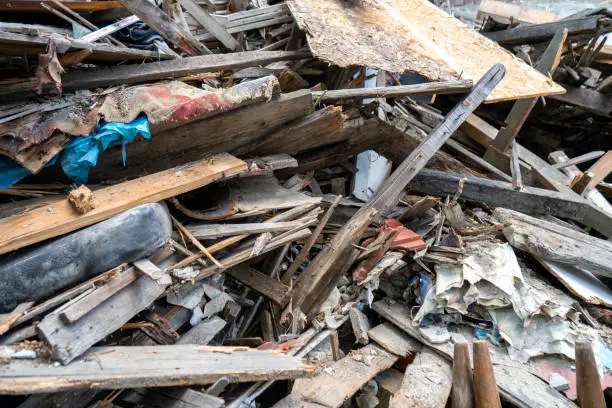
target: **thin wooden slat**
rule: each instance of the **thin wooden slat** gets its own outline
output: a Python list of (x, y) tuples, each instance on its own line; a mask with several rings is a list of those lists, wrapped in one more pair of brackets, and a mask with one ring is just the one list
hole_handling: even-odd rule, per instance
[(215, 20), (211, 15), (192, 0), (181, 0), (180, 3), (187, 11), (187, 12), (193, 16), (195, 20), (216, 37), (224, 46), (233, 51), (241, 48), (240, 43), (229, 34), (224, 27)]
[[(231, 378), (233, 382), (250, 382), (272, 379), (291, 379), (313, 375), (318, 371), (316, 366), (305, 363), (299, 358), (272, 351), (255, 350), (243, 347), (214, 347), (195, 345), (158, 345), (154, 346), (103, 347), (93, 348), (77, 362), (64, 366), (56, 366), (44, 360), (32, 360), (14, 359), (0, 366), (0, 393), (10, 395), (63, 391), (88, 388), (97, 389), (132, 388), (170, 386), (183, 386), (191, 384), (210, 384), (225, 376)], [(0, 354), (4, 359), (13, 349), (9, 347), (1, 347)]]
[(54, 237), (64, 234), (109, 218), (130, 208), (143, 204), (156, 202), (204, 186), (220, 179), (232, 176), (247, 170), (246, 163), (228, 154), (221, 154), (213, 157), (98, 190), (94, 194), (96, 208), (85, 214), (77, 213), (67, 199), (18, 215), (0, 220), (0, 229), (5, 232), (0, 239), (0, 254), (5, 253)]
[(254, 269), (246, 265), (238, 265), (226, 271), (226, 273), (245, 285), (274, 302), (282, 307), (288, 302), (287, 296), (290, 291), (290, 287), (273, 278)]

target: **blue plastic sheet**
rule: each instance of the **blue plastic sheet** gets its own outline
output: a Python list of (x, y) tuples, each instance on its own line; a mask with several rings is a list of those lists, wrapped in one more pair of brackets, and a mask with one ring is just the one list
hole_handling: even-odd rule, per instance
[(129, 123), (111, 122), (100, 122), (92, 134), (86, 137), (75, 137), (64, 149), (61, 154), (61, 165), (64, 172), (78, 184), (86, 183), (88, 179), (89, 169), (97, 164), (99, 154), (105, 151), (108, 147), (116, 145), (122, 145), (122, 153), (123, 165), (126, 166), (126, 156), (125, 145), (132, 142), (138, 134), (149, 140), (151, 136), (148, 121), (145, 115), (141, 115), (133, 121)]
[[(96, 166), (99, 154), (105, 151), (109, 146), (122, 145), (122, 155), (124, 167), (126, 163), (126, 154), (125, 145), (134, 141), (138, 134), (149, 140), (151, 136), (148, 120), (144, 114), (129, 123), (111, 122), (101, 121), (90, 135), (85, 137), (79, 136), (75, 137), (65, 146), (64, 150), (51, 160), (46, 166), (54, 165), (59, 156), (63, 171), (77, 184), (87, 183), (90, 167)], [(7, 188), (18, 182), (31, 173), (9, 157), (0, 156), (0, 188)]]

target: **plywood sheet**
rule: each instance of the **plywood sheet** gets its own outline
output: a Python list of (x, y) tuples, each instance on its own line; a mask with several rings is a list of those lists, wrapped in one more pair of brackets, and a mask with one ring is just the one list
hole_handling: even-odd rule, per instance
[(457, 79), (469, 79), (476, 81), (496, 62), (504, 64), (507, 70), (505, 78), (489, 96), (485, 102), (493, 102), (564, 93), (565, 89), (544, 76), (493, 42), (425, 0), (363, 0), (356, 2), (341, 0), (286, 0), (289, 7), (300, 27), (307, 36), (309, 45), (314, 55), (324, 60), (342, 67), (354, 65), (381, 69), (391, 72), (415, 71), (433, 81)]

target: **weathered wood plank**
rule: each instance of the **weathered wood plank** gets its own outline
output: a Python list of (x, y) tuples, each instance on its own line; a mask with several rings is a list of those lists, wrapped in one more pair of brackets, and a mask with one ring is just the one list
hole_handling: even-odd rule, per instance
[(425, 349), (418, 353), (414, 360), (406, 369), (400, 390), (391, 398), (390, 408), (401, 408), (405, 407), (424, 408), (445, 408), (450, 393), (452, 384), (452, 368), (450, 363), (431, 350)]
[[(231, 377), (233, 382), (249, 382), (273, 379), (290, 379), (313, 375), (317, 372), (317, 367), (305, 363), (299, 358), (272, 351), (263, 351), (240, 347), (214, 347), (194, 345), (159, 345), (155, 346), (94, 347), (77, 362), (64, 366), (57, 366), (41, 360), (12, 360), (7, 364), (0, 365), (0, 393), (10, 395), (64, 391), (78, 389), (105, 389), (174, 386), (182, 386), (192, 384), (210, 384), (225, 376)], [(4, 347), (0, 349), (0, 356), (7, 357), (12, 348)]]
[(432, 82), (420, 84), (385, 87), (361, 88), (318, 91), (313, 91), (313, 97), (316, 102), (327, 103), (340, 100), (368, 98), (383, 98), (400, 97), (412, 95), (433, 94), (460, 93), (468, 92), (472, 87), (473, 84), (471, 80), (455, 80), (457, 81), (436, 82)]
[(595, 32), (597, 29), (599, 16), (590, 16), (582, 19), (566, 20), (561, 20), (557, 22), (529, 25), (521, 25), (515, 28), (499, 31), (483, 33), (489, 39), (503, 45), (522, 44), (540, 42), (553, 37), (558, 30), (563, 28), (567, 29), (569, 34), (572, 35), (589, 32)]
[(409, 190), (432, 195), (452, 195), (456, 193), (458, 184), (461, 179), (466, 178), (463, 187), (461, 197), (469, 201), (482, 202), (495, 206), (499, 206), (530, 214), (549, 214), (578, 221), (597, 230), (607, 236), (612, 237), (612, 219), (602, 211), (592, 206), (588, 201), (577, 195), (573, 197), (555, 191), (525, 186), (522, 191), (514, 190), (511, 183), (442, 172), (433, 170), (422, 170), (413, 180), (408, 187)]
[(238, 265), (226, 271), (226, 273), (245, 285), (254, 290), (261, 295), (274, 302), (282, 307), (286, 305), (289, 300), (287, 296), (291, 288), (277, 280), (250, 267), (246, 265)]
[(124, 18), (123, 19), (84, 36), (78, 40), (89, 43), (97, 41), (122, 29), (140, 20), (140, 18), (134, 15)]
[(357, 392), (359, 388), (377, 374), (393, 365), (397, 357), (374, 344), (371, 344), (355, 351), (331, 365), (329, 370), (324, 370), (314, 377), (309, 379), (300, 379), (295, 381), (291, 395), (295, 398), (309, 402), (316, 403), (332, 408), (340, 407), (345, 400)]
[(200, 55), (211, 54), (210, 50), (195, 38), (187, 31), (174, 22), (164, 11), (153, 4), (145, 0), (120, 0), (124, 7), (137, 16), (150, 27), (156, 31), (166, 39), (191, 56)]
[(246, 170), (246, 163), (228, 154), (222, 154), (214, 157), (187, 164), (183, 166), (122, 183), (95, 191), (94, 198), (96, 208), (85, 214), (77, 213), (67, 199), (18, 215), (0, 220), (0, 229), (7, 232), (0, 238), (0, 254), (9, 252), (19, 248), (70, 232), (109, 218), (135, 206), (159, 201), (204, 186), (220, 179), (232, 176)]
[(186, 227), (191, 232), (193, 236), (199, 239), (207, 239), (244, 234), (252, 234), (270, 232), (277, 232), (290, 230), (304, 224), (300, 221), (286, 221), (288, 222), (268, 223), (253, 223), (231, 224), (209, 224), (205, 223), (199, 224), (192, 224)]
[(408, 336), (405, 333), (389, 322), (385, 322), (375, 327), (368, 331), (368, 336), (386, 350), (401, 357), (407, 357), (421, 351), (422, 346), (419, 342)]
[(221, 408), (225, 406), (223, 399), (185, 387), (164, 387), (166, 388), (141, 389), (143, 388), (126, 390), (117, 399), (119, 403), (133, 404), (135, 406), (141, 406), (151, 408)]

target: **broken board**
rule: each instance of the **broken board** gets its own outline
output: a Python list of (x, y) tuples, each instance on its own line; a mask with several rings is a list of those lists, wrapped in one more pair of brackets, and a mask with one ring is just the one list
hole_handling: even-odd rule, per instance
[(93, 348), (79, 360), (66, 366), (55, 366), (46, 359), (27, 360), (9, 358), (14, 349), (10, 346), (0, 348), (0, 357), (5, 363), (0, 366), (0, 394), (23, 394), (53, 392), (81, 389), (103, 389), (178, 386), (193, 384), (210, 384), (225, 376), (231, 377), (232, 382), (248, 382), (297, 378), (312, 375), (317, 372), (317, 367), (303, 362), (300, 358), (286, 355), (275, 351), (254, 350), (244, 347), (217, 347), (194, 345), (157, 345), (153, 346), (103, 347)]
[(228, 154), (221, 154), (215, 156), (105, 188), (97, 190), (94, 194), (95, 209), (85, 214), (78, 213), (66, 199), (22, 214), (0, 220), (0, 229), (5, 232), (0, 239), (0, 255), (5, 253), (97, 223), (136, 206), (155, 202), (202, 187), (215, 181), (238, 174), (247, 170), (246, 163)]
[(565, 89), (552, 81), (471, 28), (446, 13), (426, 0), (373, 0), (350, 3), (342, 0), (288, 0), (287, 3), (298, 24), (307, 37), (309, 46), (316, 57), (342, 67), (355, 65), (381, 69), (391, 72), (414, 71), (432, 81), (459, 79), (470, 79), (475, 83), (496, 63), (501, 63), (507, 68), (506, 76), (487, 98), (486, 103), (565, 93)]

